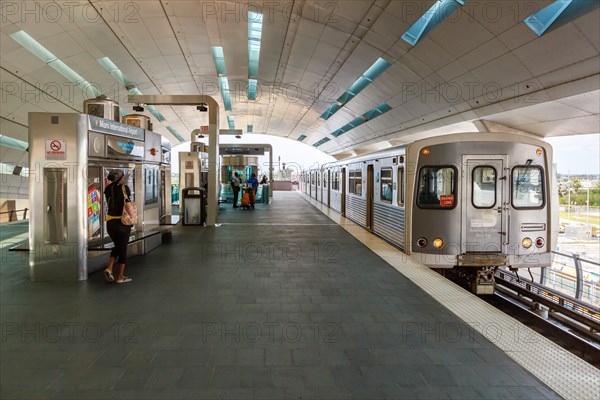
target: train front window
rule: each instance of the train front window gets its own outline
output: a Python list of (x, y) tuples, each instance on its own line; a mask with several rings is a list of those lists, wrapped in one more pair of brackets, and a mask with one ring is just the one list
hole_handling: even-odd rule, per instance
[(417, 204), (420, 208), (433, 209), (451, 209), (456, 206), (455, 193), (457, 173), (455, 167), (442, 167), (432, 166), (420, 168), (419, 177), (419, 184), (418, 189)]
[(472, 169), (472, 202), (474, 207), (482, 209), (495, 207), (496, 201), (496, 169), (490, 166), (478, 166)]
[(391, 203), (393, 195), (393, 187), (392, 168), (381, 168), (380, 185), (380, 200), (383, 202)]
[(512, 169), (512, 204), (515, 209), (522, 209), (541, 208), (544, 204), (544, 194), (543, 173), (541, 167), (537, 166), (518, 166)]

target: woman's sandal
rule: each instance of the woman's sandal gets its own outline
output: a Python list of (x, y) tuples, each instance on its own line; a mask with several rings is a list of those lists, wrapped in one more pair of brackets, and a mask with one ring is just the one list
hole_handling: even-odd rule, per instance
[(114, 282), (115, 280), (113, 275), (111, 271), (107, 270), (104, 270), (104, 274), (107, 281), (110, 282)]
[(122, 276), (124, 277), (118, 279), (117, 282), (117, 283), (121, 284), (119, 283), (127, 283), (132, 281), (132, 279), (126, 276)]

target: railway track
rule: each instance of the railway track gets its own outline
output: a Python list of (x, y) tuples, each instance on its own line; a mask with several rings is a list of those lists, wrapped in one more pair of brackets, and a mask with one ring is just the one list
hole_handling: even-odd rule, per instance
[(555, 292), (548, 288), (532, 282), (521, 279), (515, 274), (505, 270), (498, 270), (495, 277), (496, 283), (495, 295), (482, 297), (487, 302), (502, 310), (559, 345), (600, 369), (600, 313), (599, 309), (569, 296)]

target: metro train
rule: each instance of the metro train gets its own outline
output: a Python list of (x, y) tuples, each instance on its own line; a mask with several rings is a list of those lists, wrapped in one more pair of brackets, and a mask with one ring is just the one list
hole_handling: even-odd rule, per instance
[(475, 294), (493, 294), (495, 269), (502, 267), (513, 269), (549, 267), (558, 235), (558, 196), (552, 164), (552, 148), (548, 143), (533, 136), (509, 133), (457, 133), (425, 139), (366, 155), (327, 164), (318, 169), (303, 171), (300, 184), (304, 193), (346, 217), (432, 268), (437, 269), (445, 275), (456, 274)]

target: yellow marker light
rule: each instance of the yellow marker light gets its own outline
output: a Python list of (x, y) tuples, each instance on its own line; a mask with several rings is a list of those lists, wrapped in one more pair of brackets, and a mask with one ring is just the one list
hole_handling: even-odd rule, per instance
[(522, 240), (522, 246), (527, 249), (531, 247), (532, 245), (532, 240), (529, 238), (527, 237)]
[(430, 153), (429, 149), (426, 148), (422, 150), (422, 154), (425, 155), (431, 154)]
[(432, 243), (435, 248), (441, 249), (443, 247), (444, 243), (442, 239), (440, 238), (435, 238)]
[(543, 154), (543, 150), (540, 148), (539, 147), (536, 151), (536, 153), (538, 156)]

